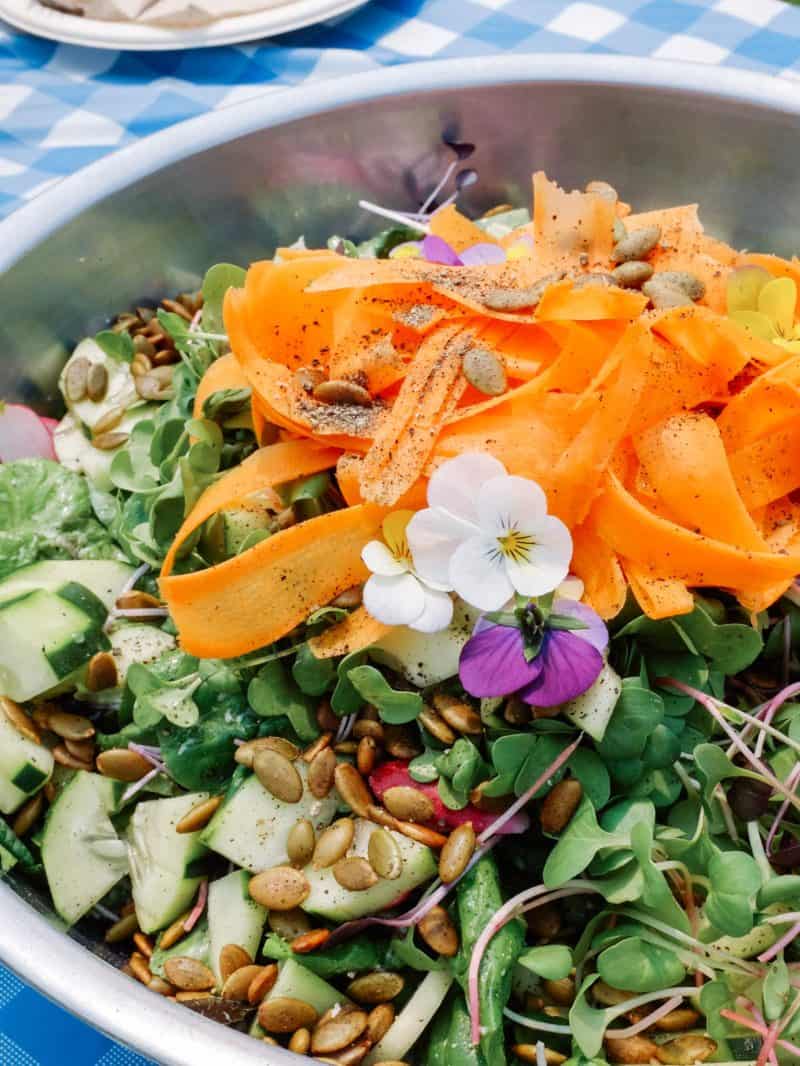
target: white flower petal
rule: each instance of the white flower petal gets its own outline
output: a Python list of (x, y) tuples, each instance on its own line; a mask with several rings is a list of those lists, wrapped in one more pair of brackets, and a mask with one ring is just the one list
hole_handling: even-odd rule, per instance
[(429, 589), (425, 589), (425, 607), (420, 617), (413, 622), (408, 624), (410, 628), (422, 633), (434, 633), (446, 629), (450, 624), (453, 614), (453, 602), (451, 596), (445, 592)]
[(442, 464), (433, 474), (430, 479), (427, 492), (429, 506), (444, 508), (457, 517), (469, 522), (476, 524), (478, 520), (476, 506), (477, 495), (481, 485), (489, 480), (506, 474), (505, 468), (501, 462), (489, 454), (476, 452), (466, 452)]
[(394, 576), (373, 575), (366, 583), (363, 590), (363, 605), (373, 617), (387, 625), (406, 625), (421, 616), (425, 609), (425, 591), (416, 577), (409, 573)]
[(473, 606), (485, 611), (498, 610), (510, 599), (514, 590), (506, 570), (503, 558), (498, 550), (495, 538), (476, 536), (462, 543), (453, 556), (450, 565), (450, 577), (454, 588), (460, 597)]
[(369, 542), (362, 550), (361, 557), (363, 562), (372, 573), (384, 576), (395, 576), (405, 573), (408, 568), (397, 560), (383, 542), (375, 540)]
[(481, 486), (477, 499), (477, 508), (481, 530), (484, 534), (503, 536), (511, 530), (516, 530), (533, 535), (547, 513), (547, 502), (545, 493), (536, 482), (516, 476), (505, 475), (492, 478)]
[(585, 590), (585, 585), (582, 579), (574, 574), (569, 574), (561, 583), (556, 590), (556, 598), (570, 599), (576, 601), (580, 601), (583, 597)]
[(475, 535), (476, 528), (440, 508), (429, 508), (415, 514), (407, 526), (406, 534), (416, 571), (424, 581), (441, 589), (450, 589), (449, 572), (450, 560), (461, 543), (467, 538)]
[(529, 554), (527, 560), (516, 561), (510, 558), (504, 559), (508, 576), (516, 591), (523, 595), (530, 596), (543, 595), (557, 588), (568, 574), (572, 553), (572, 539), (568, 529), (558, 518), (546, 516), (541, 521), (536, 531), (536, 542)]

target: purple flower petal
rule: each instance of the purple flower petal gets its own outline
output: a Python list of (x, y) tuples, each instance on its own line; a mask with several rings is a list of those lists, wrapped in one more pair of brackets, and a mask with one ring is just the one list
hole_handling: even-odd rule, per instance
[(537, 678), (518, 692), (520, 698), (531, 705), (545, 707), (555, 706), (574, 698), (587, 690), (597, 678), (603, 666), (603, 655), (588, 641), (579, 638), (577, 632), (557, 631), (548, 632), (537, 660), (544, 664)]
[(607, 628), (599, 615), (586, 605), (572, 599), (557, 599), (553, 605), (553, 613), (568, 616), (576, 619), (587, 625), (586, 629), (570, 631), (573, 635), (589, 643), (600, 652), (604, 653), (608, 647), (609, 639)]
[(483, 242), (474, 245), (464, 250), (460, 254), (461, 262), (466, 266), (485, 265), (506, 262), (506, 250), (495, 243)]
[(423, 258), (429, 262), (443, 265), (454, 266), (463, 265), (461, 259), (451, 246), (441, 237), (434, 235), (426, 235), (421, 244)]
[(539, 656), (529, 663), (524, 658), (522, 634), (518, 628), (487, 623), (480, 619), (472, 636), (462, 651), (459, 666), (460, 679), (467, 692), (476, 697), (498, 697), (507, 695), (534, 681), (541, 671), (543, 663)]

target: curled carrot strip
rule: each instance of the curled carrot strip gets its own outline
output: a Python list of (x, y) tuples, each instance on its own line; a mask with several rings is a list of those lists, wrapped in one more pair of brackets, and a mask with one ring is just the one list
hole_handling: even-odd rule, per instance
[(309, 641), (309, 646), (316, 657), (322, 659), (346, 655), (363, 649), (375, 643), (388, 633), (391, 628), (373, 618), (362, 605), (346, 617)]

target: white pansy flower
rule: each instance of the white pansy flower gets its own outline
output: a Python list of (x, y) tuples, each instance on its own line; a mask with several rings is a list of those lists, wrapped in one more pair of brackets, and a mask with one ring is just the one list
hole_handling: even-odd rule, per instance
[(451, 597), (441, 584), (422, 579), (415, 571), (406, 537), (406, 529), (413, 515), (413, 511), (396, 511), (384, 518), (382, 529), (384, 542), (376, 540), (369, 542), (362, 551), (362, 560), (372, 573), (363, 589), (363, 604), (370, 615), (387, 625), (396, 626), (404, 625), (423, 633), (433, 633), (446, 628), (452, 619), (453, 605)]
[(413, 515), (406, 532), (416, 574), (427, 583), (454, 590), (466, 602), (484, 611), (499, 610), (517, 593), (527, 597), (544, 595), (556, 589), (568, 575), (573, 543), (568, 529), (560, 520), (547, 514), (547, 501), (543, 490), (533, 481), (508, 474), (502, 463), (486, 453), (465, 453), (441, 465), (431, 477), (428, 488), (428, 508)]

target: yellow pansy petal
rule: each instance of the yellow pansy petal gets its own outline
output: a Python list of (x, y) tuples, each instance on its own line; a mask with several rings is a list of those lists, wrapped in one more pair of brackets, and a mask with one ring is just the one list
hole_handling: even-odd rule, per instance
[(394, 247), (390, 253), (390, 258), (402, 259), (409, 258), (420, 258), (422, 254), (419, 245), (415, 243), (405, 243)]
[(409, 555), (409, 551), (406, 536), (406, 529), (415, 512), (409, 510), (398, 510), (386, 516), (382, 525), (383, 537), (392, 554), (397, 558), (402, 558)]
[(763, 268), (756, 266), (745, 266), (732, 272), (728, 278), (727, 289), (727, 308), (729, 314), (740, 311), (756, 311), (758, 304), (758, 297), (760, 292), (771, 279), (771, 275)]
[(758, 310), (769, 317), (778, 332), (783, 336), (789, 336), (793, 330), (796, 304), (797, 300), (797, 290), (795, 282), (789, 278), (776, 278), (769, 282), (760, 292), (758, 298)]
[(529, 257), (533, 254), (532, 246), (527, 242), (521, 241), (510, 246), (507, 251), (507, 259), (511, 261)]
[(774, 343), (793, 354), (800, 354), (800, 339), (790, 340), (785, 340), (781, 338), (777, 338)]
[(731, 319), (748, 330), (755, 336), (760, 339), (775, 342), (778, 335), (772, 320), (765, 314), (757, 311), (742, 310), (733, 312), (729, 315)]

